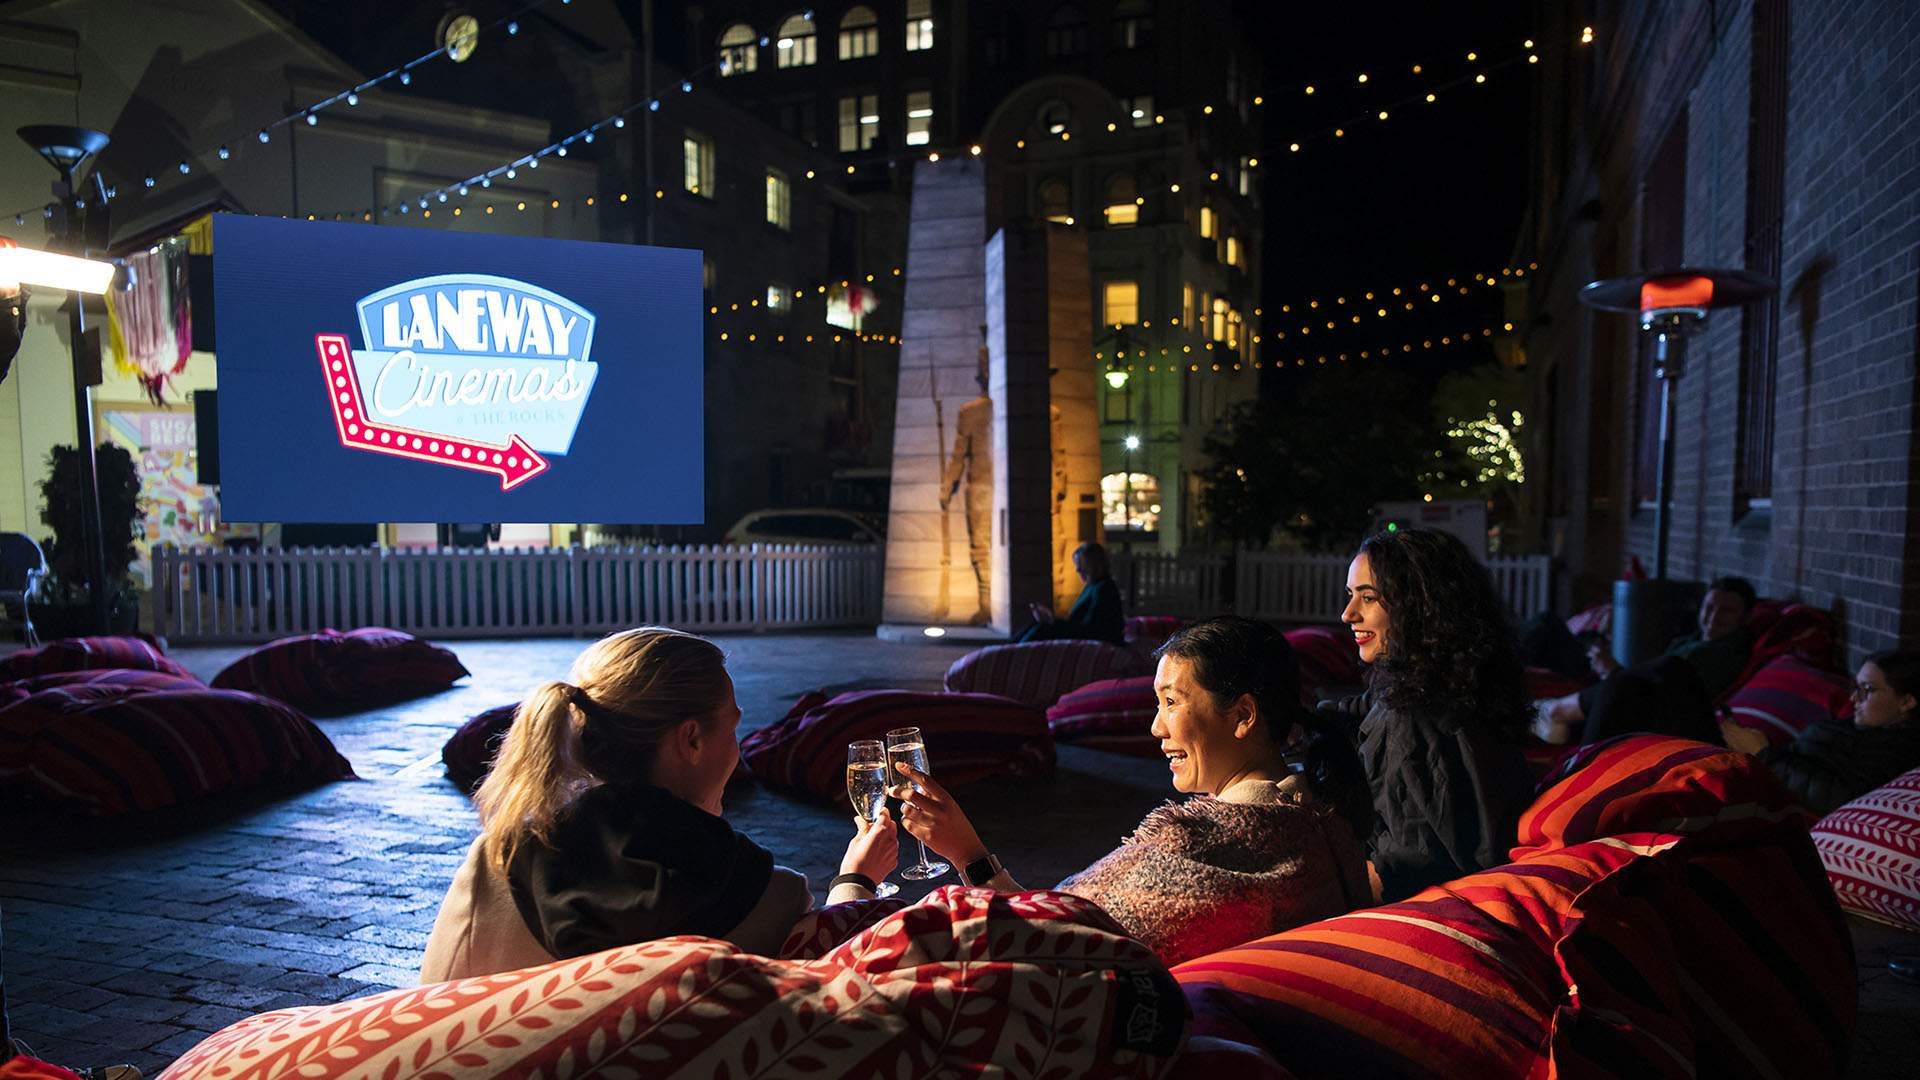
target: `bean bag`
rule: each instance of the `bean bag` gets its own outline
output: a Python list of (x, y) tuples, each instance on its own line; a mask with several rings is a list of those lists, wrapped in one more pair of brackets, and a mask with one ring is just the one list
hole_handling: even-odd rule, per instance
[(1511, 857), (1517, 860), (1537, 852), (1627, 833), (1652, 832), (1692, 835), (1711, 827), (1734, 830), (1786, 821), (1804, 825), (1805, 814), (1770, 770), (1748, 755), (1694, 741), (1663, 736), (1639, 734), (1622, 736), (1579, 747), (1564, 756), (1539, 785), (1540, 793), (1520, 817)]
[(1542, 853), (1536, 860), (1491, 870), (1423, 891), (1408, 900), (1315, 923), (1183, 963), (1172, 970), (1193, 1009), (1192, 1035), (1254, 1041), (1272, 1051), (1282, 1066), (1299, 1076), (1524, 1077), (1542, 1066), (1556, 1010), (1569, 994), (1552, 949), (1575, 921), (1574, 902), (1583, 890), (1674, 838), (1644, 837), (1639, 844), (1604, 841)]
[(128, 691), (193, 690), (206, 688), (199, 680), (189, 675), (182, 676), (162, 672), (130, 669), (89, 669), (51, 673), (0, 683), (0, 708), (47, 690), (84, 685), (117, 687)]
[(122, 685), (110, 679), (49, 687), (0, 707), (0, 791), (101, 816), (151, 810), (274, 781), (305, 780), (317, 782), (354, 777), (351, 768), (324, 734), (297, 710), (278, 700), (243, 692), (204, 688), (156, 689)]
[(1310, 707), (1320, 699), (1322, 692), (1356, 688), (1363, 682), (1363, 666), (1350, 629), (1315, 626), (1286, 631), (1284, 635), (1294, 650), (1298, 661), (1303, 702)]
[(1818, 821), (1811, 833), (1838, 903), (1849, 912), (1914, 932), (1920, 932), (1920, 769), (1916, 769), (1842, 807)]
[(1773, 746), (1791, 745), (1801, 732), (1818, 723), (1850, 712), (1853, 681), (1845, 676), (1819, 667), (1791, 653), (1776, 656), (1732, 692), (1725, 706), (1727, 718), (1739, 727), (1762, 732)]
[(340, 714), (438, 692), (469, 673), (451, 651), (402, 632), (381, 628), (365, 628), (343, 633), (332, 630), (280, 639), (247, 653), (217, 674), (210, 684), (217, 688), (242, 690), (273, 696), (317, 715)]
[(470, 718), (444, 743), (442, 757), (447, 776), (463, 790), (472, 793), (489, 773), (500, 742), (512, 725), (519, 705), (509, 704), (488, 709)]
[(873, 690), (845, 693), (830, 699), (818, 692), (803, 696), (784, 718), (741, 739), (741, 758), (751, 776), (777, 791), (846, 805), (847, 745), (857, 739), (883, 739), (885, 731), (908, 726), (922, 728), (933, 774), (945, 785), (961, 785), (993, 775), (1031, 776), (1052, 773), (1056, 753), (1042, 710), (990, 694)]
[(1145, 1077), (1163, 1076), (1180, 1048), (1185, 1026), (1180, 992), (1157, 961), (1092, 905), (1063, 893), (1007, 893), (946, 887), (876, 923), (813, 961), (747, 956), (723, 941), (692, 937), (669, 938), (503, 974), (394, 990), (329, 1005), (286, 1009), (244, 1019), (203, 1041), (170, 1066), (168, 1080), (241, 1080), (479, 1076), (744, 1078), (757, 1076), (914, 1077), (971, 1075)]
[(78, 1073), (20, 1053), (0, 1064), (0, 1080), (82, 1080)]
[(1160, 743), (1150, 730), (1157, 710), (1157, 700), (1150, 675), (1097, 681), (1067, 693), (1045, 712), (1054, 741), (1141, 757), (1161, 757)]
[(41, 675), (84, 670), (117, 669), (155, 671), (183, 678), (192, 678), (191, 674), (166, 656), (158, 646), (143, 638), (134, 636), (64, 638), (12, 654), (0, 660), (0, 683)]
[(1610, 636), (1613, 610), (1611, 601), (1592, 606), (1566, 619), (1566, 627), (1570, 634), (1594, 633)]
[(1537, 701), (1542, 699), (1563, 697), (1577, 692), (1591, 683), (1590, 679), (1573, 678), (1546, 668), (1529, 666), (1523, 669), (1523, 678), (1528, 698)]
[(962, 656), (946, 671), (944, 689), (953, 692), (995, 694), (1044, 710), (1069, 691), (1099, 680), (1151, 674), (1153, 664), (1132, 649), (1102, 642), (1078, 640), (1062, 640), (988, 646)]
[(1746, 624), (1755, 641), (1746, 665), (1716, 705), (1724, 705), (1729, 697), (1777, 657), (1791, 654), (1828, 668), (1834, 663), (1835, 623), (1830, 612), (1797, 602), (1764, 600), (1755, 604)]
[(1149, 657), (1180, 627), (1181, 620), (1174, 616), (1132, 616), (1125, 620), (1123, 631), (1123, 641), (1141, 655)]

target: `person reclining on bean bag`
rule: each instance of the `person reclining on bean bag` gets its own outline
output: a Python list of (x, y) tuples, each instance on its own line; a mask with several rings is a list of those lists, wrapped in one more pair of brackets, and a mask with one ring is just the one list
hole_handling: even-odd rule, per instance
[(1125, 623), (1119, 589), (1112, 578), (1109, 558), (1104, 548), (1098, 543), (1088, 542), (1077, 547), (1071, 555), (1075, 569), (1085, 584), (1067, 616), (1061, 619), (1047, 606), (1037, 603), (1029, 605), (1034, 622), (1015, 638), (1016, 643), (1046, 640), (1084, 639), (1123, 644)]
[[(616, 633), (590, 646), (576, 659), (567, 682), (547, 682), (524, 701), (488, 777), (473, 797), (483, 825), (442, 904), (427, 946), (421, 976), (424, 983), (509, 971), (649, 940), (688, 933), (724, 939), (749, 952), (772, 956), (813, 902), (804, 876), (774, 863), (771, 853), (732, 829), (721, 815), (723, 790), (738, 761), (737, 726), (741, 715), (720, 648), (706, 639), (669, 629), (641, 628)], [(852, 838), (829, 893), (829, 903), (864, 898), (894, 868), (899, 842), (885, 811)]]
[(1578, 733), (1578, 742), (1590, 743), (1628, 732), (1640, 731), (1717, 742), (1712, 704), (1728, 691), (1746, 665), (1755, 641), (1746, 623), (1757, 597), (1752, 585), (1743, 578), (1727, 576), (1711, 581), (1700, 607), (1697, 633), (1674, 640), (1661, 658), (1624, 668), (1602, 644), (1589, 651), (1599, 682), (1553, 702), (1548, 713), (1552, 729)]
[(1783, 782), (1801, 804), (1819, 818), (1920, 765), (1920, 651), (1888, 651), (1869, 657), (1857, 671), (1852, 718), (1832, 718), (1811, 725), (1787, 746), (1770, 746), (1764, 733), (1723, 721), (1720, 726), (1727, 747), (1757, 755)]
[[(1297, 660), (1282, 633), (1268, 624), (1229, 615), (1181, 628), (1160, 649), (1154, 684), (1159, 706), (1151, 729), (1168, 758), (1175, 790), (1202, 796), (1153, 810), (1119, 848), (1056, 887), (1096, 902), (1169, 965), (1298, 925), (1338, 915), (1369, 902), (1360, 840), (1371, 828), (1371, 801), (1357, 755), (1349, 742), (1300, 706)], [(964, 882), (1011, 892), (1022, 888), (986, 847), (954, 797), (940, 783), (902, 763), (902, 826), (961, 869)]]

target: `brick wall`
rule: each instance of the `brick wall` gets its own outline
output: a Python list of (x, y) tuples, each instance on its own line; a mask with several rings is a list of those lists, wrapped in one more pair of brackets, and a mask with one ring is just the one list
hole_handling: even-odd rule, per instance
[[(1678, 385), (1670, 574), (1684, 579), (1743, 573), (1766, 595), (1795, 597), (1836, 612), (1851, 662), (1920, 633), (1920, 542), (1908, 534), (1920, 497), (1920, 430), (1915, 429), (1920, 288), (1920, 6), (1893, 0), (1852, 3), (1789, 0), (1787, 131), (1771, 506), (1741, 508), (1735, 497), (1743, 319), (1757, 316), (1721, 310), (1693, 342), (1687, 373)], [(1555, 202), (1537, 205), (1530, 244), (1543, 268), (1533, 289), (1536, 326), (1530, 346), (1540, 410), (1549, 371), (1560, 371), (1553, 428), (1567, 497), (1538, 511), (1582, 601), (1617, 573), (1626, 553), (1652, 563), (1652, 508), (1631, 504), (1638, 352), (1629, 319), (1579, 310), (1573, 293), (1589, 277), (1644, 269), (1640, 256), (1641, 178), (1676, 109), (1687, 110), (1684, 259), (1691, 266), (1744, 266), (1753, 0), (1713, 6), (1642, 0), (1615, 5), (1541, 4), (1543, 34), (1577, 38), (1582, 5), (1601, 39), (1595, 55), (1570, 54), (1542, 73), (1537, 191)], [(1624, 333), (1596, 334), (1597, 319), (1628, 322)], [(1613, 403), (1590, 388), (1612, 381)]]

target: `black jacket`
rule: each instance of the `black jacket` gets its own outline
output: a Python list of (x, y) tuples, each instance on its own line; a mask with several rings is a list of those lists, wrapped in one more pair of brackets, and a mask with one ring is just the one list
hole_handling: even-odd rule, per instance
[(1844, 805), (1920, 765), (1920, 720), (1909, 720), (1883, 727), (1859, 728), (1846, 719), (1820, 722), (1804, 730), (1791, 745), (1764, 750), (1759, 756), (1785, 784), (1797, 800), (1816, 816), (1823, 817)]
[(1110, 576), (1087, 582), (1067, 615), (1048, 623), (1036, 622), (1020, 637), (1021, 641), (1078, 639), (1102, 641), (1117, 644), (1124, 643), (1124, 616), (1119, 588)]
[(1518, 817), (1532, 799), (1533, 782), (1519, 746), (1453, 720), (1400, 713), (1373, 701), (1371, 693), (1320, 704), (1320, 712), (1344, 718), (1357, 744), (1373, 795), (1376, 822), (1366, 847), (1381, 880), (1385, 901), (1400, 900), (1426, 887), (1506, 863), (1515, 838)]

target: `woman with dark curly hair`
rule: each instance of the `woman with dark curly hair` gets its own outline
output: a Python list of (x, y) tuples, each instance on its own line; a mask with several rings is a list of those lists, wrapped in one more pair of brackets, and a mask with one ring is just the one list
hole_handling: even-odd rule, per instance
[(1508, 614), (1485, 569), (1456, 537), (1434, 530), (1412, 528), (1369, 535), (1350, 564), (1343, 621), (1353, 629), (1361, 660), (1369, 665), (1366, 693), (1320, 707), (1352, 723), (1372, 792), (1376, 819), (1368, 847), (1377, 894), (1385, 901), (1401, 899), (1425, 887), (1503, 863), (1514, 840), (1517, 819), (1531, 795), (1532, 782), (1520, 750), (1531, 712)]

